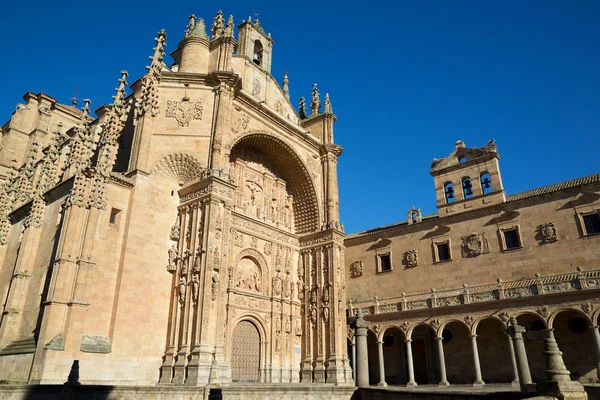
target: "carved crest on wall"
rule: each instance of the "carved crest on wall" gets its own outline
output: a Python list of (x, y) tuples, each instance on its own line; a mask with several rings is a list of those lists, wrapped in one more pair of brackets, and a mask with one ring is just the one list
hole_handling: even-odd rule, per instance
[(181, 101), (167, 101), (167, 107), (165, 116), (168, 118), (175, 118), (179, 126), (183, 127), (187, 127), (192, 120), (202, 120), (203, 110), (203, 106), (202, 102), (192, 102), (185, 99)]
[(244, 131), (248, 129), (249, 121), (250, 123), (250, 118), (248, 115), (241, 111), (241, 108), (235, 106), (235, 111), (236, 111), (233, 115), (233, 120), (231, 125), (231, 129), (232, 133), (237, 134)]
[(418, 252), (415, 248), (406, 252), (405, 253), (405, 258), (406, 266), (410, 268), (412, 268), (418, 266), (419, 259), (418, 258)]
[(554, 242), (558, 240), (557, 231), (555, 226), (554, 223), (550, 222), (548, 223), (542, 224), (539, 228), (543, 243), (549, 243)]
[(362, 276), (363, 274), (364, 265), (362, 259), (351, 264), (350, 269), (350, 275), (352, 278), (356, 278)]
[(490, 252), (488, 242), (483, 233), (474, 233), (462, 237), (462, 257), (475, 257), (481, 254), (486, 254)]

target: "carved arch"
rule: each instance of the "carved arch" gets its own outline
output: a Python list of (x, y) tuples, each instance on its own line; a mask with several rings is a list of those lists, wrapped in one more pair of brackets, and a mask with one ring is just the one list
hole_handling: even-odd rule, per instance
[(252, 248), (247, 248), (240, 251), (237, 255), (235, 259), (235, 263), (233, 264), (234, 272), (235, 273), (237, 269), (239, 262), (244, 258), (251, 258), (257, 265), (261, 271), (262, 287), (262, 291), (264, 295), (269, 295), (271, 286), (271, 278), (270, 273), (269, 266), (265, 257), (258, 251)]
[(167, 155), (156, 164), (152, 171), (154, 173), (176, 182), (177, 184), (182, 185), (200, 177), (203, 171), (201, 164), (196, 158), (188, 154), (180, 153), (176, 153)]
[(229, 334), (227, 336), (227, 345), (226, 358), (228, 362), (231, 362), (232, 350), (232, 343), (233, 331), (238, 324), (243, 321), (248, 321), (255, 325), (259, 333), (260, 341), (260, 367), (261, 369), (265, 367), (265, 361), (267, 357), (266, 349), (266, 345), (269, 341), (267, 334), (269, 330), (266, 323), (259, 314), (251, 311), (246, 311), (238, 317), (234, 318), (230, 321), (230, 325)]
[(268, 133), (249, 133), (237, 139), (231, 146), (229, 154), (233, 154), (238, 146), (254, 149), (262, 153), (283, 173), (290, 184), (290, 190), (294, 198), (293, 205), (295, 224), (295, 234), (301, 234), (315, 232), (320, 228), (319, 204), (315, 187), (309, 171), (299, 155), (294, 151), (292, 146), (280, 138)]

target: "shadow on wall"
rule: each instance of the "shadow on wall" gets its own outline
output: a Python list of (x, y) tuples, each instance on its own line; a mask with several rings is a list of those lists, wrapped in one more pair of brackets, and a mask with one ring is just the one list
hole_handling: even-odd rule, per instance
[(44, 400), (103, 400), (116, 397), (110, 395), (114, 391), (114, 386), (97, 385), (82, 385), (79, 381), (79, 360), (74, 360), (72, 365), (66, 382), (62, 385), (30, 385), (18, 387), (26, 389), (24, 391), (14, 390), (7, 396), (8, 393), (1, 393), (1, 397), (9, 399)]

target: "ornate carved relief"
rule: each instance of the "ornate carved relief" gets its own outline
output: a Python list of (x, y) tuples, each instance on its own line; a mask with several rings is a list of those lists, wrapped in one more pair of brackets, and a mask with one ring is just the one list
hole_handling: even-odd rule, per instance
[(469, 326), (472, 326), (474, 322), (474, 317), (472, 316), (468, 316), (464, 317), (464, 319), (465, 323)]
[(356, 278), (362, 276), (363, 274), (364, 265), (362, 259), (351, 264), (350, 269), (350, 277), (352, 278)]
[(540, 225), (539, 230), (540, 233), (542, 238), (542, 242), (545, 243), (549, 243), (553, 242), (558, 241), (557, 231), (555, 227), (554, 223), (551, 222)]
[(243, 290), (262, 292), (262, 273), (260, 267), (255, 262), (255, 261), (248, 257), (244, 257), (238, 262), (237, 269), (237, 279), (235, 285), (236, 288)]
[(408, 251), (404, 254), (406, 265), (407, 267), (412, 268), (418, 266), (419, 260), (418, 255), (418, 251), (415, 249), (413, 249)]
[(481, 254), (486, 254), (490, 252), (488, 242), (483, 233), (474, 233), (462, 237), (462, 256), (466, 258), (467, 257), (475, 257)]
[(589, 303), (583, 303), (581, 306), (582, 311), (586, 313), (587, 314), (591, 314), (594, 309), (594, 308), (593, 304), (588, 302)]
[(250, 122), (250, 117), (245, 113), (240, 110), (242, 109), (234, 105), (234, 111), (232, 119), (231, 128), (232, 133), (236, 134), (236, 135), (247, 130)]
[(168, 155), (158, 162), (153, 170), (157, 174), (172, 180), (179, 184), (184, 184), (202, 176), (203, 170), (199, 161), (188, 154), (179, 153)]
[(171, 273), (175, 273), (177, 266), (177, 262), (179, 258), (179, 252), (177, 248), (177, 243), (173, 243), (172, 247), (168, 250), (168, 260), (167, 271)]
[(546, 318), (547, 317), (550, 315), (550, 311), (547, 306), (546, 308), (544, 305), (544, 307), (540, 307), (537, 311), (537, 313), (541, 315), (541, 316)]
[(175, 118), (179, 126), (183, 127), (187, 127), (192, 120), (202, 120), (203, 112), (203, 105), (201, 101), (193, 102), (184, 98), (182, 101), (174, 101), (168, 100), (165, 116), (168, 118)]

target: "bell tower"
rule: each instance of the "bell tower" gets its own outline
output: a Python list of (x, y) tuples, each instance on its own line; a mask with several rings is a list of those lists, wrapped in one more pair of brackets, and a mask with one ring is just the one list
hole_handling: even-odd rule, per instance
[(467, 148), (464, 142), (460, 140), (455, 143), (455, 150), (446, 157), (433, 160), (430, 173), (434, 178), (437, 206), (440, 216), (447, 215), (505, 202), (505, 194), (500, 173), (498, 160), (500, 159), (496, 145), (492, 139), (484, 146), (477, 148)]
[(271, 72), (272, 51), (272, 47), (274, 43), (270, 35), (265, 32), (257, 17), (253, 23), (250, 17), (239, 26), (239, 45), (238, 54), (246, 58), (263, 70), (269, 73)]

